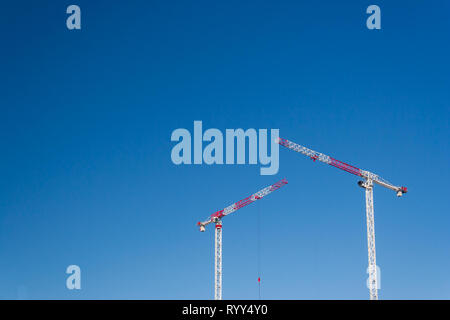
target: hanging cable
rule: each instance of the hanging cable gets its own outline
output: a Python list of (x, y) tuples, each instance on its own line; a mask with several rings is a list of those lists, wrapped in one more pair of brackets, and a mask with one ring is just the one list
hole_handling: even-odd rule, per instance
[(257, 264), (258, 284), (258, 290), (259, 300), (261, 300), (261, 213), (259, 201), (257, 203)]

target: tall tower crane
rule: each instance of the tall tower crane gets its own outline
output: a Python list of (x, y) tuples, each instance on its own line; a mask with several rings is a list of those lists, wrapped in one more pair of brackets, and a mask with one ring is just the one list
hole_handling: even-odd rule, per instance
[(374, 183), (395, 191), (398, 197), (400, 197), (405, 193), (407, 193), (407, 188), (394, 185), (375, 174), (358, 168), (343, 162), (321, 153), (314, 151), (303, 146), (282, 138), (278, 138), (278, 142), (279, 144), (292, 150), (303, 154), (309, 157), (314, 161), (318, 160), (325, 163), (353, 174), (362, 178), (364, 180), (358, 182), (359, 186), (365, 189), (366, 207), (367, 234), (368, 248), (368, 272), (369, 276), (368, 283), (370, 298), (372, 300), (378, 300), (378, 286), (376, 261), (375, 238), (374, 217), (373, 194), (373, 185)]
[(288, 183), (286, 179), (282, 179), (282, 180), (259, 191), (246, 198), (239, 201), (225, 208), (210, 215), (205, 221), (197, 223), (201, 232), (204, 232), (207, 225), (211, 223), (215, 223), (215, 287), (215, 300), (222, 300), (222, 218), (255, 201), (261, 199), (267, 195), (280, 188)]

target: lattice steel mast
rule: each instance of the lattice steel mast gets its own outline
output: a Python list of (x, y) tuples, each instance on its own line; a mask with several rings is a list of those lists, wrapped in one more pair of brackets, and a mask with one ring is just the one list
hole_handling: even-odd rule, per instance
[(368, 254), (369, 292), (371, 300), (378, 300), (378, 286), (376, 261), (375, 238), (374, 216), (373, 197), (373, 182), (396, 192), (397, 196), (400, 197), (405, 193), (407, 193), (407, 188), (396, 186), (383, 179), (377, 175), (370, 172), (358, 168), (338, 160), (285, 139), (279, 138), (278, 141), (279, 144), (292, 150), (303, 154), (314, 160), (318, 160), (363, 178), (364, 180), (358, 182), (358, 185), (365, 188), (366, 206), (367, 235), (368, 247)]
[(215, 279), (214, 284), (215, 300), (222, 300), (222, 218), (253, 202), (262, 198), (288, 183), (286, 179), (282, 179), (282, 180), (259, 191), (252, 195), (221, 210), (214, 213), (205, 220), (205, 221), (197, 223), (201, 232), (204, 232), (207, 225), (211, 223), (215, 223)]

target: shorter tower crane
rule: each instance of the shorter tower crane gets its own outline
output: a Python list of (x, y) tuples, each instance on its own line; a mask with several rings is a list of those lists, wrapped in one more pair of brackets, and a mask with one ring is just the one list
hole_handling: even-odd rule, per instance
[(210, 215), (205, 221), (197, 223), (201, 232), (205, 232), (205, 227), (211, 223), (215, 223), (215, 280), (214, 284), (215, 300), (222, 300), (222, 218), (255, 201), (261, 199), (267, 195), (280, 188), (288, 183), (286, 179), (282, 179), (282, 180), (259, 191), (246, 198), (239, 201), (225, 208)]

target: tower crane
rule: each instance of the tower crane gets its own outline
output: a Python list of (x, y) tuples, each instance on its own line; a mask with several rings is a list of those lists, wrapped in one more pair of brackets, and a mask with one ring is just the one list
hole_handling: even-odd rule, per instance
[(215, 296), (215, 300), (222, 300), (222, 218), (255, 201), (261, 199), (267, 195), (280, 188), (288, 183), (286, 179), (282, 179), (282, 180), (259, 191), (246, 198), (239, 201), (229, 206), (210, 215), (205, 221), (197, 223), (201, 232), (204, 232), (207, 225), (211, 223), (215, 223), (215, 280), (214, 284)]
[(368, 272), (369, 276), (368, 283), (370, 298), (372, 300), (378, 300), (378, 286), (375, 241), (374, 215), (373, 196), (373, 187), (374, 183), (395, 191), (398, 197), (400, 197), (407, 192), (407, 188), (394, 185), (377, 175), (368, 171), (360, 169), (326, 155), (307, 148), (303, 146), (282, 138), (278, 138), (278, 143), (283, 146), (294, 151), (301, 153), (309, 157), (314, 161), (318, 160), (325, 163), (353, 174), (362, 178), (364, 180), (358, 181), (358, 185), (365, 189), (366, 207), (367, 234), (368, 248)]

